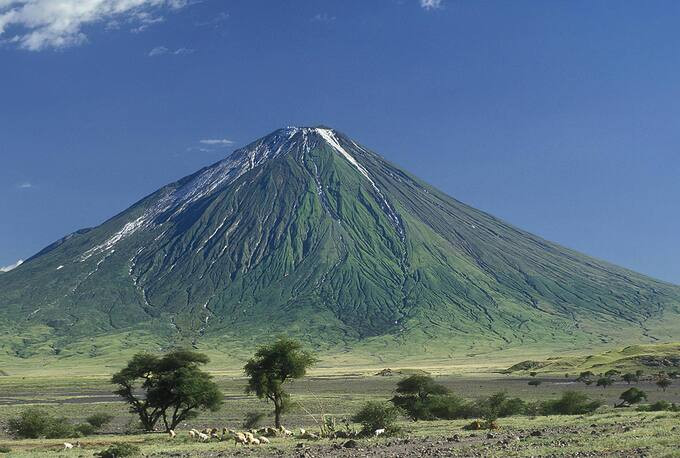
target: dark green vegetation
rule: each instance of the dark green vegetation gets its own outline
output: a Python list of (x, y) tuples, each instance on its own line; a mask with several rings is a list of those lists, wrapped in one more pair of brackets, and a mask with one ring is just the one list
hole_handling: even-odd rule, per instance
[[(166, 430), (174, 429), (181, 423), (197, 417), (199, 410), (217, 411), (221, 406), (223, 396), (217, 385), (212, 380), (212, 376), (198, 368), (209, 361), (205, 355), (189, 351), (175, 351), (161, 357), (149, 354), (136, 354), (125, 368), (113, 375), (111, 382), (118, 387), (115, 391), (129, 406), (130, 412), (137, 415), (143, 428), (147, 431), (153, 431), (157, 422), (162, 419)], [(144, 392), (140, 395), (139, 390)]]
[(275, 428), (281, 428), (281, 416), (290, 405), (290, 396), (284, 389), (284, 385), (287, 381), (301, 378), (305, 375), (307, 370), (318, 361), (308, 352), (303, 350), (301, 343), (285, 338), (280, 338), (272, 344), (260, 347), (253, 358), (248, 361), (244, 368), (245, 373), (248, 379), (247, 393), (254, 393), (260, 398), (272, 402), (274, 407)]
[(580, 348), (613, 342), (679, 339), (680, 288), (586, 256), (544, 240), (461, 203), (398, 168), (343, 135), (329, 129), (291, 128), (277, 131), (240, 150), (227, 159), (158, 190), (98, 227), (77, 231), (41, 251), (18, 268), (0, 276), (0, 350), (3, 358), (48, 358), (46, 362), (91, 358), (105, 363), (127, 357), (138, 349), (194, 344), (211, 355), (218, 350), (234, 360), (242, 359), (261, 338), (284, 329), (328, 354), (352, 352), (385, 361), (408, 355), (446, 356), (504, 348)]
[(85, 423), (73, 424), (65, 417), (59, 417), (49, 412), (39, 408), (28, 408), (20, 413), (18, 417), (9, 419), (7, 424), (8, 430), (13, 437), (33, 439), (42, 438), (58, 438), (79, 437), (92, 435), (110, 422), (113, 418), (111, 415), (103, 413), (96, 413), (87, 418)]
[(141, 455), (141, 450), (139, 446), (131, 444), (126, 444), (117, 444), (109, 446), (108, 448), (94, 455), (103, 458), (119, 458), (124, 457), (137, 456)]
[(368, 401), (352, 418), (353, 422), (358, 423), (362, 426), (361, 433), (369, 436), (374, 434), (378, 430), (385, 430), (385, 433), (390, 434), (397, 432), (396, 422), (399, 418), (401, 413), (400, 409), (385, 402), (373, 401)]

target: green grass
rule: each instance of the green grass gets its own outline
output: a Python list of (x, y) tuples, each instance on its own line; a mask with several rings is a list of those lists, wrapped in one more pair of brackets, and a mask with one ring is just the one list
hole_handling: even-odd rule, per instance
[[(612, 369), (618, 370), (623, 373), (628, 372), (634, 372), (639, 369), (648, 374), (656, 373), (662, 371), (678, 370), (680, 366), (680, 343), (667, 343), (661, 344), (634, 345), (594, 354), (583, 354), (575, 356), (552, 357), (544, 360), (534, 361), (525, 361), (516, 367), (510, 367), (507, 371), (527, 374), (531, 370), (543, 374), (577, 373), (589, 370), (595, 373), (602, 373)], [(534, 367), (530, 369), (525, 369), (521, 366), (526, 363), (530, 363)]]
[[(542, 374), (537, 377), (544, 382), (537, 388), (526, 385), (531, 378), (487, 373), (481, 374), (459, 373), (446, 375), (434, 375), (437, 381), (464, 398), (473, 399), (503, 390), (527, 400), (542, 400), (556, 398), (566, 389), (579, 390), (607, 404), (599, 413), (589, 416), (557, 417), (515, 417), (501, 419), (495, 440), (485, 440), (485, 433), (470, 433), (460, 428), (470, 421), (402, 422), (403, 436), (413, 437), (416, 443), (441, 441), (457, 433), (463, 440), (455, 445), (461, 455), (481, 453), (485, 456), (535, 456), (566, 452), (573, 453), (587, 451), (614, 455), (641, 448), (650, 456), (671, 456), (680, 444), (677, 434), (670, 434), (670, 429), (679, 424), (680, 414), (663, 412), (636, 412), (631, 409), (613, 409), (613, 404), (628, 386), (621, 382), (604, 389)], [(186, 439), (186, 430), (192, 427), (229, 427), (237, 430), (249, 411), (271, 412), (270, 405), (244, 393), (245, 379), (216, 373), (216, 380), (226, 397), (225, 406), (218, 412), (203, 413), (189, 424), (181, 426), (179, 440), (171, 441), (162, 434), (122, 434), (135, 424), (134, 418), (122, 403), (110, 398), (112, 389), (105, 376), (52, 375), (41, 377), (0, 376), (0, 430), (4, 432), (6, 422), (28, 406), (38, 406), (78, 423), (95, 412), (109, 412), (115, 416), (114, 421), (103, 429), (101, 435), (80, 439), (84, 446), (83, 452), (95, 452), (115, 442), (131, 442), (141, 445), (143, 453), (189, 453), (195, 455), (235, 451), (234, 445), (222, 442), (196, 444)], [(333, 415), (337, 420), (350, 417), (368, 400), (385, 400), (390, 398), (400, 376), (337, 375), (313, 375), (291, 383), (290, 388), (296, 409), (284, 416), (284, 424), (290, 429), (302, 427), (314, 430), (322, 414)], [(14, 440), (0, 432), (0, 447), (12, 448), (12, 457), (57, 456), (64, 440)], [(680, 386), (674, 385), (665, 393), (657, 390), (652, 380), (645, 380), (636, 386), (649, 393), (649, 403), (662, 399), (680, 403)], [(527, 438), (501, 449), (496, 443), (501, 437), (524, 436), (537, 428), (545, 432), (544, 436)], [(289, 454), (300, 440), (275, 439), (271, 447)], [(361, 440), (368, 447), (384, 444), (394, 439)], [(322, 447), (330, 441), (322, 441), (314, 447)], [(599, 435), (592, 436), (593, 424)], [(269, 449), (260, 449), (261, 453), (270, 454)], [(628, 425), (632, 431), (623, 431)]]

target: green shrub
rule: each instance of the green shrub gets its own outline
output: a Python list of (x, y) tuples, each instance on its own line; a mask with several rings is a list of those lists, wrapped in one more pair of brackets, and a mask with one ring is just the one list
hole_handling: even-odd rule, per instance
[(74, 430), (79, 436), (87, 436), (92, 435), (96, 432), (96, 428), (90, 424), (88, 423), (82, 423), (84, 424), (75, 425)]
[(573, 391), (565, 391), (560, 399), (547, 401), (543, 402), (541, 408), (543, 415), (579, 415), (591, 413), (598, 409), (602, 405), (601, 401), (595, 400), (591, 401), (588, 396), (582, 393)]
[(244, 421), (242, 425), (243, 429), (248, 430), (253, 429), (258, 427), (266, 415), (262, 412), (258, 412), (252, 411), (254, 412), (248, 412), (245, 417)]
[(509, 398), (505, 392), (498, 392), (486, 398), (480, 399), (475, 403), (473, 412), (475, 416), (481, 417), (490, 420), (494, 420), (498, 418), (516, 415), (521, 415), (526, 413), (527, 405), (524, 401), (519, 398)]
[(362, 433), (367, 434), (372, 434), (379, 429), (385, 429), (387, 433), (393, 433), (398, 430), (395, 424), (401, 413), (401, 409), (382, 402), (373, 401), (369, 401), (352, 417), (352, 421), (362, 424)]
[(43, 437), (48, 438), (63, 438), (75, 435), (75, 430), (71, 424), (64, 418), (55, 417), (46, 411), (36, 408), (30, 408), (21, 412), (18, 417), (8, 420), (8, 428), (11, 435), (17, 438), (23, 438), (34, 439)]
[(432, 398), (429, 403), (429, 412), (436, 418), (449, 420), (454, 419), (469, 418), (471, 415), (471, 405), (464, 400), (454, 395), (448, 395), (446, 396), (437, 396)]
[(101, 429), (104, 426), (108, 424), (113, 420), (114, 416), (110, 414), (106, 413), (96, 413), (86, 418), (86, 422), (90, 425), (97, 430)]
[(0, 453), (10, 453), (11, 451), (10, 447), (0, 446)]
[(141, 451), (139, 447), (135, 445), (122, 443), (123, 444), (118, 444), (112, 445), (108, 448), (94, 455), (103, 458), (117, 458), (140, 455)]
[(667, 411), (676, 412), (680, 411), (680, 406), (677, 405), (664, 400), (660, 400), (648, 405), (639, 406), (636, 410), (641, 411), (654, 412), (661, 411)]

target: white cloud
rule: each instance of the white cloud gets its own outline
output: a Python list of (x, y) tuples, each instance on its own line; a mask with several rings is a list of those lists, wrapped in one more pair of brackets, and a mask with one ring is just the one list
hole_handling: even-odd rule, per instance
[(443, 0), (420, 0), (420, 6), (426, 10), (430, 10), (439, 9), (443, 7)]
[(152, 57), (167, 54), (171, 51), (166, 47), (164, 46), (160, 46), (153, 48), (148, 54), (149, 57)]
[(24, 261), (20, 259), (15, 263), (11, 265), (3, 267), (0, 267), (0, 272), (8, 272), (12, 270), (21, 265)]
[(35, 51), (51, 48), (63, 48), (81, 44), (88, 40), (83, 27), (105, 21), (107, 28), (114, 28), (123, 21), (138, 25), (132, 31), (141, 31), (153, 24), (163, 21), (163, 17), (156, 14), (163, 9), (178, 9), (187, 5), (190, 0), (0, 0), (0, 38), (7, 42), (15, 43), (22, 48)]
[(191, 54), (196, 51), (193, 49), (182, 47), (175, 50), (174, 51), (164, 46), (159, 46), (152, 49), (148, 54), (149, 57), (153, 57), (158, 56), (170, 54), (177, 55), (184, 55)]
[(32, 183), (28, 182), (24, 182), (19, 184), (16, 186), (20, 189), (29, 189), (34, 187)]
[(324, 12), (325, 13), (318, 13), (311, 18), (312, 23), (313, 22), (330, 22), (335, 21), (336, 17)]
[(230, 146), (234, 144), (234, 141), (227, 139), (204, 139), (199, 141), (201, 142), (199, 143), (206, 145), (217, 146), (221, 146), (225, 147)]

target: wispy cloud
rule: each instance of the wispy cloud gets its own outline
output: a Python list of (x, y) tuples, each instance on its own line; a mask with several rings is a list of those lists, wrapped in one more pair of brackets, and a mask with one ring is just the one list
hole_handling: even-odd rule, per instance
[(164, 10), (177, 10), (189, 4), (190, 0), (0, 0), (0, 39), (6, 42), (14, 43), (24, 49), (36, 51), (52, 48), (56, 49), (79, 45), (87, 41), (87, 36), (83, 30), (88, 26), (99, 23), (106, 23), (106, 29), (116, 29), (122, 23), (136, 24), (132, 31), (140, 32), (151, 25), (163, 21), (163, 17), (159, 13)]
[(328, 14), (329, 13), (322, 12), (324, 13), (318, 13), (311, 18), (312, 23), (313, 22), (330, 22), (335, 21), (336, 17)]
[(425, 9), (428, 10), (432, 10), (439, 9), (443, 7), (443, 0), (420, 0), (420, 6)]
[(21, 265), (24, 261), (20, 259), (15, 263), (11, 265), (3, 267), (0, 267), (0, 272), (8, 272), (16, 268)]
[(23, 182), (19, 184), (18, 183), (17, 188), (22, 189), (29, 189), (34, 187), (34, 185), (30, 182)]
[(183, 47), (172, 50), (164, 46), (158, 46), (149, 51), (148, 56), (153, 57), (164, 55), (185, 55), (194, 53), (196, 51), (193, 49)]
[(195, 22), (195, 26), (200, 27), (218, 27), (224, 22), (228, 20), (230, 16), (227, 12), (221, 12), (214, 17), (204, 20)]
[(225, 147), (234, 145), (234, 141), (224, 138), (222, 139), (206, 139), (200, 140), (200, 143), (204, 145), (216, 146), (220, 146)]

